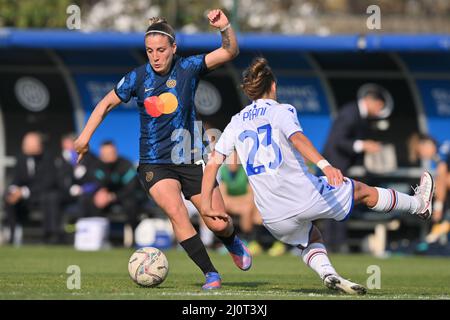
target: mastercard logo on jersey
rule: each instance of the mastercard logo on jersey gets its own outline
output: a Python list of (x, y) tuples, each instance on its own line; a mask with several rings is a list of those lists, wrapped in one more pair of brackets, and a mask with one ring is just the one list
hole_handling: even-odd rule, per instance
[(163, 114), (171, 114), (177, 109), (178, 105), (178, 101), (175, 95), (171, 93), (167, 92), (157, 96), (153, 96), (149, 97), (144, 100), (144, 104), (146, 111), (150, 116), (154, 117), (158, 117)]

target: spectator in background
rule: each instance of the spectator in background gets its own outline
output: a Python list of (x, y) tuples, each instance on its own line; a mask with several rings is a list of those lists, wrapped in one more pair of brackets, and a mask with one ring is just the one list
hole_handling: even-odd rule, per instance
[[(381, 151), (381, 143), (368, 139), (369, 118), (376, 118), (380, 116), (386, 104), (382, 89), (375, 85), (373, 85), (361, 95), (357, 101), (344, 105), (339, 111), (336, 118), (333, 123), (324, 149), (323, 156), (335, 167), (341, 170), (344, 176), (349, 176), (348, 169), (352, 166), (363, 163), (363, 155), (366, 153), (375, 153)], [(349, 250), (346, 243), (347, 237), (347, 227), (345, 223), (341, 223), (331, 220), (326, 220), (322, 222), (322, 227), (325, 235), (324, 239), (331, 250), (345, 252)]]
[(418, 133), (413, 133), (408, 141), (409, 151), (409, 160), (410, 164), (428, 170), (434, 171), (439, 161), (437, 142), (430, 136), (426, 134)]
[(325, 146), (324, 155), (330, 162), (334, 166), (340, 169), (345, 175), (350, 167), (357, 164), (362, 164), (362, 156), (366, 153), (375, 153), (380, 151), (381, 147), (381, 143), (367, 139), (368, 131), (368, 119), (379, 117), (385, 105), (385, 99), (381, 91), (376, 86), (371, 89), (367, 90), (359, 100), (345, 105), (340, 109), (331, 129)]
[[(450, 180), (448, 170), (448, 164), (450, 160), (448, 157), (448, 150), (442, 152), (438, 152), (438, 146), (436, 140), (427, 134), (415, 133), (410, 136), (408, 143), (409, 151), (409, 161), (411, 165), (417, 166), (434, 173), (436, 183), (435, 200), (433, 208), (432, 222), (433, 224), (430, 232), (425, 238), (425, 243), (435, 243), (442, 235), (447, 234), (450, 230), (450, 224), (447, 217), (444, 214), (446, 206), (446, 195), (450, 186)], [(428, 246), (424, 246), (424, 242), (421, 242), (418, 247), (419, 252), (424, 250), (428, 250)], [(440, 149), (445, 149), (445, 143)]]
[(409, 146), (409, 159), (410, 163), (416, 166), (419, 166), (427, 170), (435, 172), (436, 182), (436, 187), (434, 208), (434, 212), (432, 216), (432, 221), (435, 223), (439, 223), (444, 217), (444, 210), (446, 206), (447, 193), (450, 188), (450, 177), (449, 173), (450, 157), (450, 144), (447, 142), (443, 143), (439, 149), (436, 140), (426, 134), (418, 133), (414, 133), (410, 138), (408, 142)]
[(61, 139), (61, 152), (54, 160), (56, 184), (57, 188), (53, 195), (49, 200), (50, 202), (51, 214), (54, 218), (55, 223), (60, 231), (59, 242), (63, 242), (63, 216), (67, 215), (67, 222), (73, 223), (78, 218), (84, 215), (83, 209), (85, 203), (89, 202), (95, 192), (98, 188), (98, 184), (95, 179), (94, 171), (99, 162), (90, 152), (85, 156), (79, 164), (77, 164), (78, 155), (74, 148), (74, 144), (75, 134), (66, 134)]
[(450, 216), (444, 213), (449, 210), (449, 202), (448, 193), (450, 189), (450, 147), (448, 143), (441, 146), (440, 159), (442, 160), (438, 163), (436, 173), (436, 186), (434, 206), (433, 207), (434, 211), (432, 217), (433, 226), (429, 235), (427, 235), (426, 240), (428, 243), (432, 243), (438, 240), (441, 236), (450, 232)]
[(55, 232), (54, 225), (47, 207), (49, 197), (51, 197), (54, 185), (54, 177), (51, 157), (45, 152), (42, 135), (38, 132), (33, 131), (25, 134), (22, 141), (22, 153), (17, 156), (17, 161), (14, 170), (12, 183), (7, 189), (5, 196), (5, 207), (8, 224), (10, 228), (10, 243), (13, 243), (15, 239), (16, 226), (20, 227), (27, 219), (31, 210), (40, 210), (43, 214), (43, 227), (44, 241), (48, 241), (53, 232)]
[(127, 215), (127, 222), (134, 230), (137, 225), (137, 220), (138, 200), (136, 196), (136, 192), (138, 184), (137, 181), (136, 169), (131, 162), (119, 156), (115, 144), (111, 141), (104, 141), (100, 148), (98, 165), (95, 169), (94, 173), (98, 186), (98, 188), (89, 202), (87, 212), (89, 216), (98, 216), (110, 214), (114, 206)]
[(447, 195), (450, 189), (450, 150), (441, 154), (441, 160), (438, 164), (436, 172), (436, 189), (435, 198), (434, 213), (432, 217), (434, 222), (440, 222), (444, 217), (444, 210), (446, 206), (446, 201), (448, 202)]

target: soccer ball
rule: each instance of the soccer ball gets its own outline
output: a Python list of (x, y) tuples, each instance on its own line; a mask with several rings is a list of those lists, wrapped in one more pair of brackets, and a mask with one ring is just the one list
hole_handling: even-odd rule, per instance
[(152, 247), (145, 247), (140, 249), (139, 249), (133, 253), (129, 260), (128, 267), (129, 274), (133, 281), (139, 285), (146, 287), (154, 287), (159, 285), (166, 279), (168, 272), (168, 261), (163, 252), (156, 248)]

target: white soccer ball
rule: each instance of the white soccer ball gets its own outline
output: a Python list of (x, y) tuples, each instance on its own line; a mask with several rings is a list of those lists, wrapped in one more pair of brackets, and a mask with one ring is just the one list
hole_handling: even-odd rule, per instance
[(152, 247), (145, 247), (140, 249), (139, 249), (133, 253), (129, 260), (128, 269), (130, 276), (134, 282), (142, 286), (149, 287), (155, 287), (162, 283), (166, 278), (169, 270), (168, 261), (163, 252), (156, 248)]

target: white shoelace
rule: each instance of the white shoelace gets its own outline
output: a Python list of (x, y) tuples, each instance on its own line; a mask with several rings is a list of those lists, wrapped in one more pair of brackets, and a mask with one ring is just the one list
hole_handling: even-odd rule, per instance
[(420, 185), (416, 185), (416, 187), (411, 186), (411, 188), (414, 192), (414, 195), (422, 194), (423, 188), (420, 187)]

